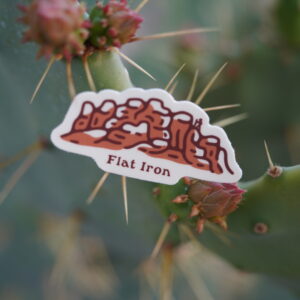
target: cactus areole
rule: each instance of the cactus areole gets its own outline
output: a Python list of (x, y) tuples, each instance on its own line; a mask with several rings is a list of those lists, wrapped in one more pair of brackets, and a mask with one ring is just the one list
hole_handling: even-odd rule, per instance
[(70, 152), (92, 157), (100, 168), (108, 172), (144, 180), (168, 184), (174, 184), (184, 176), (213, 181), (231, 183), (239, 180), (242, 173), (235, 159), (234, 151), (226, 134), (222, 128), (210, 125), (208, 115), (198, 106), (188, 101), (177, 101), (168, 93), (161, 89), (154, 89), (146, 90), (135, 88), (130, 88), (120, 93), (113, 90), (104, 90), (98, 93), (86, 92), (80, 94), (74, 99), (64, 120), (52, 133), (52, 141), (57, 147)]

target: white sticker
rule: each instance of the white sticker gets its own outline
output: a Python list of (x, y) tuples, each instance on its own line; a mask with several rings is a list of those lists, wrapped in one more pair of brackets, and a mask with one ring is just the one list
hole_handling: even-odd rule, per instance
[(210, 181), (229, 183), (237, 182), (242, 177), (242, 172), (235, 159), (234, 151), (226, 134), (222, 128), (210, 125), (208, 115), (197, 105), (189, 101), (177, 101), (163, 89), (153, 89), (145, 90), (138, 88), (131, 88), (121, 92), (110, 90), (104, 90), (98, 93), (90, 92), (84, 92), (77, 95), (71, 105), (62, 123), (54, 129), (51, 135), (52, 142), (59, 148), (66, 151), (92, 157), (101, 169), (107, 172), (153, 182), (168, 184), (175, 184), (181, 178), (185, 176)]

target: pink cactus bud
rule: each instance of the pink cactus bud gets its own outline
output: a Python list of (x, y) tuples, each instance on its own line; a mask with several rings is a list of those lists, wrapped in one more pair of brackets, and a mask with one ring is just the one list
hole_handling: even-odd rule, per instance
[(225, 231), (227, 228), (226, 217), (232, 212), (237, 209), (238, 205), (241, 201), (245, 192), (245, 190), (240, 189), (236, 184), (220, 183), (190, 180), (185, 179), (184, 182), (187, 182), (188, 186), (188, 195), (180, 195), (171, 201), (177, 204), (188, 202), (189, 201), (193, 202), (188, 218), (196, 218), (196, 231), (200, 233), (203, 231), (205, 222), (208, 220), (221, 226)]
[(225, 217), (236, 209), (242, 198), (245, 191), (241, 189), (235, 184), (225, 184), (211, 182), (201, 181), (197, 181), (189, 187), (188, 194), (190, 199), (200, 207), (202, 216), (206, 219), (210, 218), (219, 217)]
[[(91, 31), (90, 43), (95, 47), (99, 49), (103, 50), (107, 49), (112, 46), (120, 48), (123, 45), (132, 41), (140, 25), (143, 20), (135, 11), (131, 10), (128, 6), (127, 1), (123, 0), (119, 1), (115, 0), (109, 0), (107, 4), (104, 6), (97, 4), (95, 8), (92, 10), (91, 15), (92, 28)], [(102, 45), (98, 43), (97, 44), (97, 40), (104, 35), (107, 39), (107, 45)]]
[(41, 47), (39, 54), (41, 56), (58, 55), (62, 55), (68, 59), (75, 55), (81, 55), (85, 49), (84, 42), (88, 35), (88, 31), (84, 28), (88, 28), (88, 22), (84, 21), (85, 8), (75, 0), (34, 0), (30, 5), (20, 8), (24, 14), (20, 21), (29, 27), (24, 34), (24, 40), (38, 43)]

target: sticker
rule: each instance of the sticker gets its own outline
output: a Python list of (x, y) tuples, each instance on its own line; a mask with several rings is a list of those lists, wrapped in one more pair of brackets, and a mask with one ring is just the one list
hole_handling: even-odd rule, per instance
[(121, 92), (110, 90), (104, 90), (98, 93), (90, 92), (84, 92), (77, 95), (71, 105), (62, 123), (53, 130), (51, 137), (53, 143), (59, 148), (66, 151), (92, 157), (101, 169), (107, 172), (144, 180), (167, 184), (175, 184), (181, 178), (185, 176), (210, 181), (229, 183), (237, 182), (241, 178), (242, 172), (235, 159), (234, 151), (226, 134), (222, 128), (210, 125), (208, 115), (197, 105), (189, 101), (177, 101), (163, 89), (153, 89), (145, 90), (138, 88), (131, 88)]

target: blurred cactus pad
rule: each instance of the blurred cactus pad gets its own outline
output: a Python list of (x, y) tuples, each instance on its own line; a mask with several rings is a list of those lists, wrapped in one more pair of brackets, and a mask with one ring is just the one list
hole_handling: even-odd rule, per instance
[[(0, 0), (0, 115), (0, 267), (0, 299), (7, 300), (69, 300), (170, 299), (233, 300), (295, 300), (300, 298), (300, 217), (300, 84), (300, 0), (247, 1), (191, 0), (108, 1), (98, 2), (90, 0), (80, 4), (74, 0)], [(168, 87), (177, 99), (186, 99), (194, 86), (193, 101), (198, 97), (223, 64), (228, 62), (199, 105), (203, 108), (240, 104), (229, 109), (207, 111), (212, 123), (224, 126), (244, 174), (241, 182), (230, 184), (196, 181), (187, 177), (174, 186), (160, 185), (127, 178), (129, 221), (127, 226), (124, 215), (122, 181), (120, 176), (110, 174), (90, 205), (86, 202), (104, 174), (91, 159), (57, 150), (49, 141), (51, 132), (61, 121), (70, 105), (70, 94), (90, 90), (114, 89), (120, 91), (133, 86), (144, 88)], [(43, 74), (47, 74), (33, 101), (29, 103), (36, 86)], [(172, 77), (183, 64), (180, 74), (168, 85)], [(146, 75), (136, 64), (148, 71)], [(162, 35), (156, 33), (175, 33)]]

